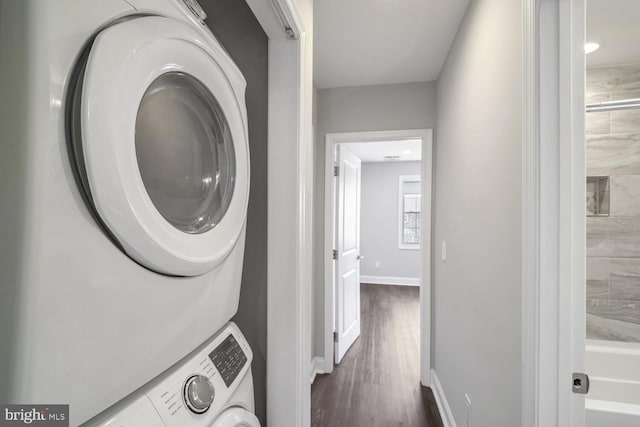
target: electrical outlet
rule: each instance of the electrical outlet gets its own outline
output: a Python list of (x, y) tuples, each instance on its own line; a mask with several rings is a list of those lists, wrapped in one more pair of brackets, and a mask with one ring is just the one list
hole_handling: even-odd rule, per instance
[(468, 394), (466, 392), (464, 396), (465, 397), (466, 417), (466, 422), (465, 426), (467, 427), (471, 427), (471, 402)]
[(376, 268), (380, 268), (381, 262), (378, 260), (375, 261), (375, 266)]
[(443, 262), (446, 262), (447, 260), (447, 245), (446, 241), (442, 241), (441, 246), (441, 258)]

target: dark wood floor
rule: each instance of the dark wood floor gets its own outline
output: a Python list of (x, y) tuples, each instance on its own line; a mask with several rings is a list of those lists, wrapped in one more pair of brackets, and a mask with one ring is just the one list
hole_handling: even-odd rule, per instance
[(361, 336), (348, 351), (340, 365), (335, 366), (332, 374), (318, 376), (312, 387), (312, 426), (348, 427), (391, 426), (443, 427), (431, 389), (420, 386), (419, 373), (419, 291), (417, 287), (362, 284), (361, 289)]

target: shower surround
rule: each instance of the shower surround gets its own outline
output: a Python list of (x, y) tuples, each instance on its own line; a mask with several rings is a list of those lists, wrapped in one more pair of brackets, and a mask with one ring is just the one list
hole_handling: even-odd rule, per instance
[[(587, 202), (587, 338), (614, 341), (640, 342), (640, 109), (605, 111), (586, 114)], [(587, 69), (586, 103), (590, 103), (635, 98), (640, 98), (640, 65)]]

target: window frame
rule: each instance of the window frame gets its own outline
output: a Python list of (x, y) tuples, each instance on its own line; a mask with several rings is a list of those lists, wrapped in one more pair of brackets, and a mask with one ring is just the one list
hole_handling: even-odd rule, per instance
[[(405, 183), (416, 182), (421, 183), (421, 175), (399, 175), (398, 196), (398, 205), (397, 209), (398, 213), (397, 219), (398, 229), (398, 249), (403, 250), (421, 250), (422, 232), (421, 234), (420, 243), (414, 244), (404, 242), (404, 198), (405, 194), (419, 194), (420, 198), (419, 207), (420, 205), (420, 213), (422, 216), (422, 187), (419, 193), (404, 193), (403, 187)], [(421, 221), (418, 221), (418, 226), (421, 231)]]

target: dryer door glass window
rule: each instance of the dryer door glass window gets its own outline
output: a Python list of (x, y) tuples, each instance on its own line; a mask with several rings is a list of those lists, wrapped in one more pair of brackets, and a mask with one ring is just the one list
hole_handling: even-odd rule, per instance
[(201, 82), (192, 76), (179, 72), (169, 72), (156, 78), (146, 91), (139, 106), (135, 128), (135, 145), (137, 162), (143, 183), (152, 202), (161, 215), (172, 225), (183, 232), (193, 234), (205, 233), (219, 223), (229, 206), (233, 193), (235, 177), (235, 161), (233, 143), (228, 123), (217, 100)]

